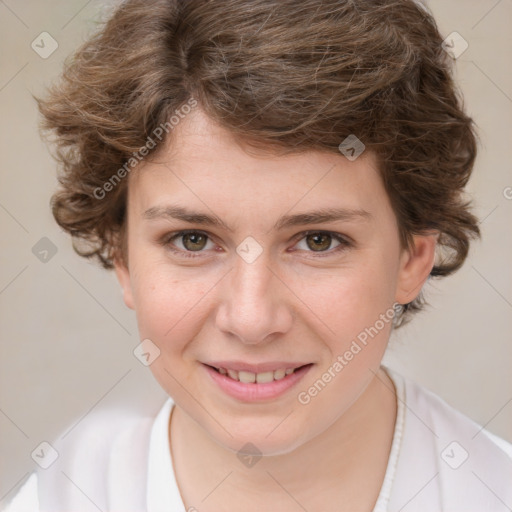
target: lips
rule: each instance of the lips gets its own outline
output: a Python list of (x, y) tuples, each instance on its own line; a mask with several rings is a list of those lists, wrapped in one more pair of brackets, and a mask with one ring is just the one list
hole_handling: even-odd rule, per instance
[[(206, 372), (222, 391), (236, 399), (245, 402), (251, 402), (275, 399), (298, 384), (298, 383), (309, 371), (312, 367), (313, 363), (306, 364), (288, 368), (277, 368), (276, 370), (256, 373), (243, 370), (228, 369), (222, 366), (217, 367), (203, 363), (202, 365)], [(237, 367), (249, 367), (253, 368), (258, 365), (250, 365), (239, 363)], [(215, 364), (223, 364), (236, 366), (233, 363), (217, 362)], [(292, 362), (292, 366), (296, 364)]]

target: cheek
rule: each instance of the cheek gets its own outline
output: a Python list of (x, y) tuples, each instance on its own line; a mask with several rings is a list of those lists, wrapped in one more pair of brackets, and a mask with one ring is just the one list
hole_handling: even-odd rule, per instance
[[(302, 395), (298, 397), (298, 401), (309, 413), (328, 414), (327, 422), (333, 421), (356, 400), (366, 388), (378, 370), (388, 342), (394, 316), (393, 301), (393, 279), (392, 260), (379, 256), (379, 250), (361, 256), (358, 262), (325, 276), (315, 280), (305, 279), (304, 283), (314, 284), (308, 293), (304, 287), (302, 291), (308, 298), (307, 302), (322, 321), (316, 321), (316, 329), (328, 350), (328, 355), (318, 370), (302, 387)], [(331, 407), (334, 402), (339, 407)]]
[(140, 339), (149, 339), (160, 349), (160, 354), (149, 366), (155, 378), (170, 396), (179, 397), (182, 390), (179, 383), (191, 381), (194, 365), (184, 364), (188, 358), (190, 363), (195, 360), (191, 348), (207, 318), (205, 295), (210, 287), (203, 279), (194, 278), (191, 273), (185, 274), (171, 270), (161, 265), (149, 265), (138, 272), (134, 285), (134, 296), (137, 321)]
[(191, 272), (181, 272), (171, 269), (169, 265), (149, 264), (138, 267), (133, 288), (135, 306), (140, 335), (150, 339), (166, 350), (177, 350), (180, 346), (180, 341), (192, 338), (194, 329), (201, 324), (200, 320), (205, 304), (202, 300), (207, 292), (209, 287), (203, 276), (195, 275)]
[(299, 409), (310, 415), (322, 417), (326, 424), (331, 424), (352, 405), (365, 390), (378, 371), (389, 339), (394, 315), (392, 286), (386, 265), (375, 261), (336, 274), (322, 281), (325, 294), (317, 293), (308, 295), (313, 309), (322, 320), (322, 339), (328, 350), (328, 354), (318, 371), (303, 383), (297, 397), (299, 405)]
[(327, 272), (316, 269), (310, 269), (302, 274), (291, 287), (297, 296), (301, 298), (306, 306), (305, 313), (312, 323), (311, 328), (320, 333), (324, 340), (330, 340), (331, 350), (339, 352), (364, 329), (373, 325), (393, 304), (395, 277), (392, 266), (383, 257), (367, 255), (356, 260), (356, 257), (348, 266)]

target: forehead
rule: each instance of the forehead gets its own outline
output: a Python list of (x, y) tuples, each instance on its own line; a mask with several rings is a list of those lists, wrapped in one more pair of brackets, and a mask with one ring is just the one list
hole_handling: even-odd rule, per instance
[(379, 202), (386, 202), (387, 198), (374, 155), (367, 151), (352, 162), (341, 154), (316, 151), (283, 154), (271, 149), (260, 150), (244, 144), (229, 131), (221, 127), (197, 108), (189, 114), (174, 128), (169, 137), (147, 162), (142, 163), (129, 178), (129, 201), (138, 209), (147, 209), (176, 198), (184, 203), (208, 208), (213, 201), (225, 211), (236, 209), (240, 213), (256, 212), (260, 215), (294, 208), (300, 210), (319, 206), (361, 209), (363, 205), (378, 211)]

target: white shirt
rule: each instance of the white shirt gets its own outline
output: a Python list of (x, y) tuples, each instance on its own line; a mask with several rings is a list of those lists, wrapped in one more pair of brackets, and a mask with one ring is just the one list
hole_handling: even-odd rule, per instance
[[(397, 390), (397, 416), (391, 449), (384, 481), (373, 512), (503, 512), (512, 510), (512, 444), (492, 434), (423, 387), (385, 367)], [(30, 475), (4, 512), (85, 512), (101, 510), (105, 512), (186, 512), (175, 478), (169, 443), (168, 426), (174, 403), (169, 397), (155, 418), (128, 417), (114, 412), (98, 414), (86, 429), (72, 440), (53, 445), (59, 453), (58, 459), (47, 469), (39, 469)]]

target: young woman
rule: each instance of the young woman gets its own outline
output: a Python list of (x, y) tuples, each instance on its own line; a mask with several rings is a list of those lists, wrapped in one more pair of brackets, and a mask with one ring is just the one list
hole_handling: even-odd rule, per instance
[(449, 406), (438, 397), (380, 364), (391, 333), (423, 307), (421, 289), (428, 278), (449, 275), (461, 267), (479, 227), (462, 195), (476, 156), (473, 122), (464, 112), (433, 16), (412, 0), (159, 0), (122, 2), (102, 29), (79, 50), (64, 71), (63, 78), (39, 104), (46, 128), (54, 133), (61, 163), (60, 186), (52, 201), (55, 220), (74, 237), (79, 254), (99, 260), (106, 269), (115, 269), (128, 307), (136, 312), (141, 342), (138, 354), (170, 397), (156, 418), (95, 417), (91, 431), (56, 444), (59, 460), (31, 476), (10, 507), (28, 500), (33, 510), (184, 511), (221, 512), (235, 509), (249, 511), (506, 511), (512, 507), (512, 447)]

